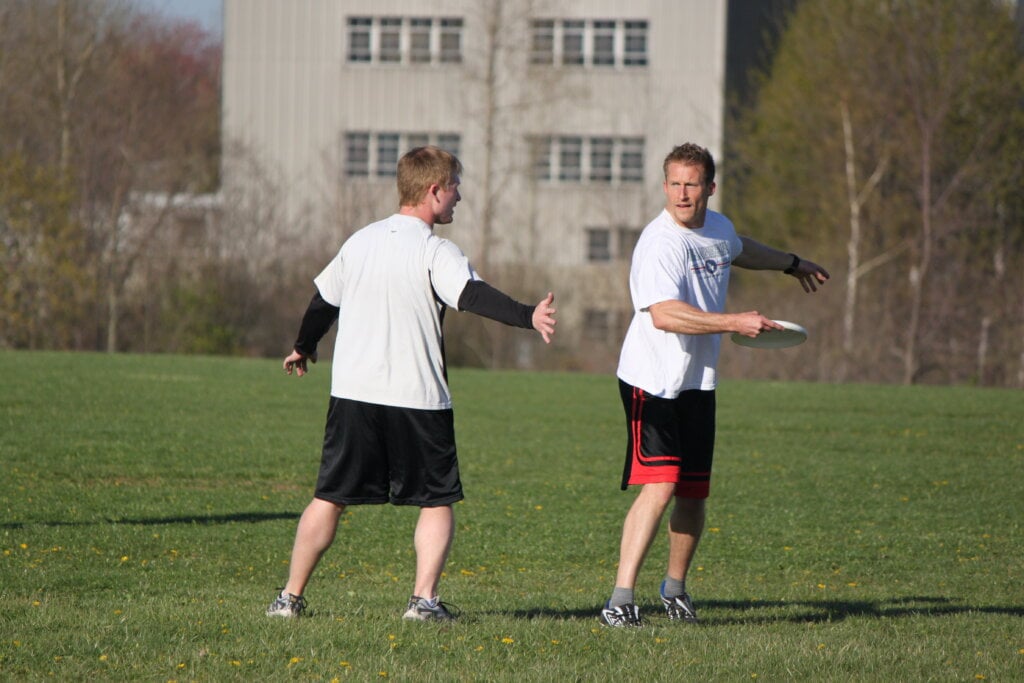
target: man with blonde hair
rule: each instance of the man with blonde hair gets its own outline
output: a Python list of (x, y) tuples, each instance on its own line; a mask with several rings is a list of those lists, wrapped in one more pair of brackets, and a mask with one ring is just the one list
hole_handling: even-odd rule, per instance
[(299, 519), (287, 583), (266, 611), (269, 616), (298, 617), (305, 609), (304, 591), (318, 561), (334, 541), (340, 516), (349, 505), (388, 503), (421, 508), (414, 536), (416, 563), (414, 587), (403, 617), (414, 621), (448, 620), (454, 617), (438, 597), (438, 586), (454, 534), (453, 504), (463, 498), (455, 444), (451, 397), (447, 383), (442, 327), (446, 308), (468, 311), (511, 325), (538, 331), (547, 344), (556, 326), (551, 292), (534, 307), (521, 304), (481, 281), (458, 246), (433, 234), (434, 225), (451, 223), (459, 199), (461, 163), (453, 154), (431, 146), (412, 149), (399, 160), (397, 177), (400, 205), (398, 213), (355, 232), (314, 281), (317, 290), (304, 315), (293, 351), (284, 359), (284, 371), (302, 376), (308, 371), (307, 361), (316, 362), (316, 345), (336, 320), (338, 325), (332, 371), (332, 386), (321, 461), (314, 497)]

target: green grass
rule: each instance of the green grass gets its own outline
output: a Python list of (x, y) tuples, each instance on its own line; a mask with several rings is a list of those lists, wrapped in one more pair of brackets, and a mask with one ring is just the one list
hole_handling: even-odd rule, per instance
[(664, 568), (665, 540), (659, 537), (637, 586), (648, 627), (625, 632), (600, 626), (595, 613), (612, 588), (621, 520), (634, 494), (618, 491), (625, 437), (614, 377), (453, 370), (457, 433), (467, 499), (456, 506), (458, 529), (441, 595), (464, 612), (455, 625), (409, 624), (399, 618), (412, 584), (411, 534), (416, 511), (387, 506), (351, 508), (306, 594), (316, 615), (299, 621), (271, 620), (261, 614), (284, 577), (297, 516), (308, 500), (317, 468), (329, 379), (327, 363), (302, 380), (284, 377), (277, 361), (2, 352), (0, 364), (0, 680), (246, 680), (555, 681), (578, 680), (1021, 680), (1024, 676), (1024, 490), (1024, 392), (964, 388), (845, 386), (727, 380), (719, 389), (718, 445), (707, 529), (689, 584), (705, 624), (695, 627), (668, 623), (658, 611), (656, 590)]

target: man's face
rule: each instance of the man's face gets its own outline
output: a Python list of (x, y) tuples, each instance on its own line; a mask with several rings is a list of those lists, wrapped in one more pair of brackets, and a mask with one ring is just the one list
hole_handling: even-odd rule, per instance
[(435, 223), (440, 224), (448, 224), (452, 222), (454, 218), (454, 208), (461, 198), (458, 188), (460, 184), (460, 176), (454, 175), (448, 188), (437, 188), (434, 194), (434, 205), (433, 209), (435, 218)]
[(699, 228), (704, 226), (708, 200), (715, 192), (715, 183), (705, 184), (703, 168), (700, 166), (674, 162), (669, 164), (663, 187), (666, 198), (666, 208), (677, 224), (689, 228)]

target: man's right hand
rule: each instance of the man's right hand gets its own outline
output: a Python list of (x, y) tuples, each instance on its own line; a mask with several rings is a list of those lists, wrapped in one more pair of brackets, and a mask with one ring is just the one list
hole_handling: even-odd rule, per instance
[(300, 377), (308, 372), (307, 365), (307, 360), (313, 363), (317, 363), (317, 356), (315, 353), (311, 356), (307, 356), (293, 349), (293, 352), (284, 359), (283, 368), (286, 373), (290, 376), (294, 372)]

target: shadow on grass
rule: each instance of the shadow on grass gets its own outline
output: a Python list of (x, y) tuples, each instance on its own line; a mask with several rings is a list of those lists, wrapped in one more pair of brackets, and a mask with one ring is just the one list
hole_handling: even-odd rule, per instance
[(256, 523), (281, 520), (297, 520), (301, 513), (295, 512), (274, 512), (270, 513), (239, 513), (219, 515), (186, 515), (166, 517), (122, 518), (79, 522), (67, 521), (45, 521), (11, 522), (0, 523), (0, 529), (20, 529), (37, 526), (50, 527), (60, 527), (93, 526), (111, 524), (138, 525), (211, 525), (235, 523)]
[[(919, 616), (943, 616), (972, 613), (1018, 616), (1024, 616), (1024, 606), (973, 606), (956, 602), (945, 597), (914, 596), (880, 601), (747, 601), (710, 600), (697, 602), (702, 625), (749, 625), (779, 623), (821, 623), (836, 622), (851, 618), (866, 618), (889, 619)], [(557, 610), (540, 608), (512, 612), (513, 617), (525, 619), (549, 618), (554, 619), (589, 619), (598, 621), (599, 605), (591, 610)], [(665, 621), (663, 609), (660, 604), (641, 605), (641, 614), (654, 616), (644, 621)]]

